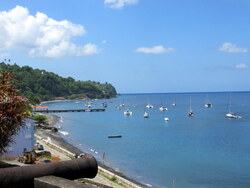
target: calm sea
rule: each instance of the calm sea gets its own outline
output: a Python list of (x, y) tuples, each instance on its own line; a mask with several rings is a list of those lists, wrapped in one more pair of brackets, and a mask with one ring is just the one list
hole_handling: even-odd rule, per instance
[[(92, 108), (102, 108), (102, 103), (106, 102), (108, 105), (105, 112), (90, 112), (58, 113), (57, 115), (61, 117), (57, 125), (61, 129), (61, 133), (68, 142), (93, 155), (99, 160), (130, 177), (153, 187), (186, 188), (250, 188), (250, 92), (232, 92), (230, 93), (199, 93), (155, 94), (130, 94), (122, 95), (117, 98), (106, 100), (97, 100), (93, 101)], [(66, 101), (45, 104), (51, 109), (75, 109), (88, 108), (84, 105), (89, 101)], [(232, 111), (241, 117), (234, 119), (230, 119), (226, 117), (229, 105)], [(196, 116), (192, 117), (187, 116), (190, 105), (195, 115)], [(208, 101), (213, 104), (212, 108), (207, 108), (203, 106)], [(159, 108), (164, 104), (169, 110), (160, 112)], [(128, 109), (132, 111), (132, 115), (128, 116), (124, 115), (124, 111)], [(108, 138), (109, 135), (122, 135), (122, 138)], [(144, 108), (149, 103), (155, 107), (151, 109)], [(149, 113), (149, 118), (145, 119), (143, 115), (145, 111)], [(115, 107), (122, 104), (126, 105), (119, 110)], [(177, 106), (171, 106), (174, 101)], [(170, 121), (163, 121), (167, 117)], [(103, 161), (103, 153), (105, 153), (105, 157)]]

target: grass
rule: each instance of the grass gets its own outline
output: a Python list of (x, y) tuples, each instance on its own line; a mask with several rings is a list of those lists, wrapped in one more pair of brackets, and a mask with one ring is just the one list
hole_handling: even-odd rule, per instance
[(116, 176), (114, 175), (111, 177), (99, 171), (98, 174), (111, 181), (112, 182), (125, 188), (127, 188), (127, 186), (122, 183), (121, 182), (117, 180)]
[(13, 161), (17, 159), (19, 157), (13, 156), (2, 156), (1, 155), (0, 160), (11, 161)]

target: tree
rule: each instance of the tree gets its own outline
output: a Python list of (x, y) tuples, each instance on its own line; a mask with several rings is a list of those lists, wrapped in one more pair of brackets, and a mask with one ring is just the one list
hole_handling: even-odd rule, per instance
[(10, 143), (13, 143), (13, 136), (17, 134), (20, 128), (20, 127), (24, 127), (24, 120), (26, 115), (28, 115), (28, 111), (30, 108), (29, 104), (25, 98), (21, 97), (20, 98), (19, 92), (14, 86), (14, 82), (17, 82), (16, 81), (12, 75), (8, 73), (3, 73), (0, 77), (0, 154), (6, 152), (6, 149)]
[(33, 117), (32, 118), (36, 120), (37, 120), (39, 127), (41, 124), (45, 124), (47, 119), (47, 117), (42, 115), (37, 115)]

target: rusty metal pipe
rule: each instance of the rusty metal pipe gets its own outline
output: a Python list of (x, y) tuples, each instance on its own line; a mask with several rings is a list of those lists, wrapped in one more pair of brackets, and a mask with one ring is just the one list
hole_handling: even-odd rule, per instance
[(4, 168), (0, 169), (0, 187), (5, 186), (9, 184), (14, 184), (26, 182), (33, 181), (34, 178), (39, 177), (51, 175), (62, 177), (67, 179), (88, 178), (93, 178), (96, 176), (98, 169), (97, 161), (96, 160), (93, 156), (85, 154), (82, 158), (65, 161), (61, 161), (56, 163), (41, 164), (37, 165), (27, 166), (14, 167)]

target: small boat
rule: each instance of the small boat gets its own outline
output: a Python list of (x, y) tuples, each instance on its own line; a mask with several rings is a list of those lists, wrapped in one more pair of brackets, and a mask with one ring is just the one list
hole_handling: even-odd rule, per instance
[(176, 106), (176, 99), (175, 97), (173, 104), (172, 102), (172, 106)]
[(203, 105), (207, 108), (211, 108), (212, 106), (212, 104), (211, 103), (207, 103)]
[(132, 115), (132, 110), (131, 112), (128, 108), (125, 112), (124, 110), (124, 115)]
[(163, 106), (158, 109), (161, 111), (167, 111), (168, 110), (167, 107)]
[(145, 118), (149, 118), (149, 115), (146, 111), (143, 116)]
[(188, 116), (190, 117), (194, 117), (194, 113), (191, 111), (189, 111)]
[(102, 107), (106, 108), (107, 107), (107, 103), (105, 102), (101, 104), (104, 106)]
[(152, 104), (148, 104), (147, 103), (146, 108), (153, 108), (153, 105)]
[(191, 102), (191, 96), (190, 99), (190, 105), (188, 115), (190, 117), (194, 117), (194, 112), (192, 111)]
[(169, 121), (170, 119), (166, 117), (167, 118), (164, 118), (165, 121)]
[(208, 95), (206, 97), (206, 103), (203, 105), (207, 108), (211, 108), (212, 106), (212, 105), (209, 100)]
[(228, 108), (228, 112), (226, 114), (227, 117), (232, 119), (241, 118), (241, 116), (237, 116), (236, 114), (231, 111), (231, 99), (232, 97), (230, 92), (229, 101)]
[(112, 135), (108, 136), (108, 138), (121, 138), (123, 136), (121, 135)]
[(120, 106), (116, 106), (117, 111), (118, 110), (121, 110), (121, 107)]
[(225, 115), (229, 118), (235, 119), (239, 117), (238, 116), (231, 112), (229, 112)]

